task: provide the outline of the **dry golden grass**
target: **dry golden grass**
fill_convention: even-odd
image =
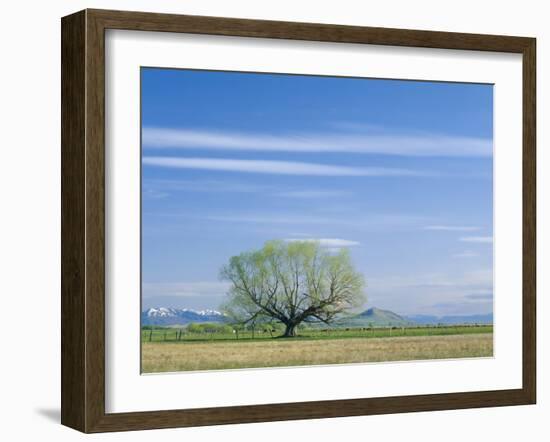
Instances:
[[[143,342],[142,347],[142,369],[145,373],[177,371],[247,368],[264,367],[336,364],[351,363],[477,357],[493,356],[493,333],[480,334],[384,338],[358,338],[319,340],[273,340],[257,342],[167,343]]]

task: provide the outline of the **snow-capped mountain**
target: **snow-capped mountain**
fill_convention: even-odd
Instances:
[[[142,312],[141,317],[141,321],[142,325],[184,325],[193,322],[222,322],[226,319],[222,312],[210,309],[200,310],[159,307],[157,308],[150,308]]]

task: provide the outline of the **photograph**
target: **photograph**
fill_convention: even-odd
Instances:
[[[209,0],[120,2],[113,0],[29,2],[5,2],[2,27],[4,69],[0,70],[3,148],[0,174],[2,201],[0,254],[4,303],[0,441],[109,442],[273,442],[359,438],[389,442],[539,442],[550,426],[550,383],[539,375],[550,372],[550,324],[543,318],[550,301],[550,205],[550,86],[550,26],[544,1],[447,3],[439,1],[348,2]]]
[[[493,84],[333,76],[141,67],[141,373],[271,368],[493,357],[493,314],[495,302],[493,291]]]

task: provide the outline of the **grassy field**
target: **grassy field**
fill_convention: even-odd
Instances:
[[[238,340],[233,336],[214,337],[177,335],[175,330],[155,330],[151,336],[148,330],[143,330],[142,357],[142,371],[146,373],[177,371],[289,366],[335,364],[369,362],[439,359],[493,356],[493,339],[492,326],[468,327],[431,327],[396,329],[392,330],[386,329],[362,330],[332,330],[325,332],[318,330],[310,330],[302,333],[300,337],[284,339],[272,339],[268,333],[255,333],[254,338],[241,335]],[[164,331],[168,333],[164,341]]]
[[[493,325],[481,325],[477,326],[469,325],[459,326],[406,327],[395,327],[363,328],[317,329],[311,328],[299,331],[299,339],[329,339],[393,337],[414,336],[434,336],[464,334],[473,334],[492,333]],[[232,341],[238,342],[271,339],[280,333],[275,332],[271,333],[260,329],[253,332],[249,330],[237,333],[192,333],[180,328],[161,327],[152,329],[142,330],[142,342],[195,342]]]

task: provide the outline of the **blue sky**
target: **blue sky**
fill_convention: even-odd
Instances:
[[[219,270],[233,254],[260,247],[268,239],[314,239],[330,250],[348,247],[358,270],[364,273],[367,283],[367,305],[390,309],[401,314],[476,314],[492,312],[492,176],[493,90],[491,85],[201,71],[142,68],[142,265],[143,307],[160,306],[202,309],[219,307],[227,285],[217,279]]]

